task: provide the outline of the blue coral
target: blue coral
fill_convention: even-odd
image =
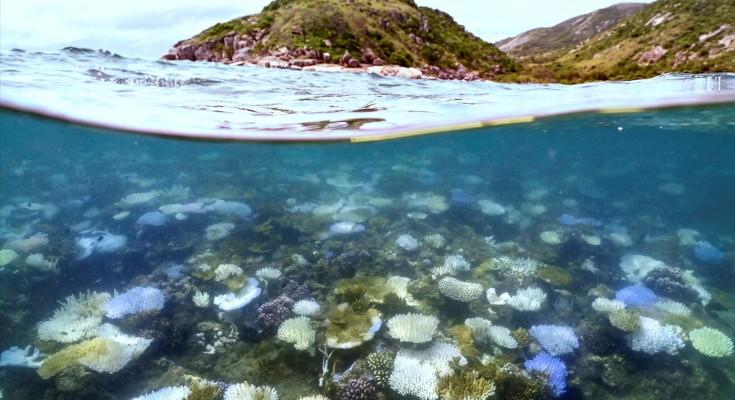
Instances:
[[[536,355],[533,359],[525,361],[524,365],[527,372],[539,372],[547,377],[547,385],[551,387],[557,397],[564,393],[566,388],[567,369],[565,363],[558,358],[552,356],[548,353],[543,351]]]
[[[721,265],[724,261],[724,253],[719,249],[706,241],[698,241],[693,249],[693,253],[696,260],[702,263],[706,264],[715,265]]]
[[[639,286],[629,286],[619,290],[616,294],[616,300],[623,302],[627,307],[642,306],[648,306],[652,305],[657,301],[657,297],[653,291],[645,287]]]

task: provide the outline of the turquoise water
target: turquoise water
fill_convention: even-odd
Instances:
[[[274,389],[283,400],[321,394],[331,399],[412,398],[488,398],[514,398],[610,399],[733,398],[735,361],[727,346],[735,336],[735,212],[735,148],[732,76],[672,76],[634,83],[604,83],[578,87],[501,85],[486,83],[407,81],[358,75],[329,75],[134,60],[77,50],[53,54],[3,53],[0,125],[0,237],[6,260],[0,270],[0,350],[30,345],[43,353],[27,364],[47,358],[42,366],[3,366],[0,373],[3,398],[131,399],[168,386],[207,387],[213,399],[243,382]],[[531,122],[364,143],[304,143],[192,140],[114,130],[123,127],[134,131],[303,140],[361,138],[470,121],[491,121],[510,116],[566,114]],[[118,318],[111,297],[142,285],[162,294],[164,305]],[[400,328],[400,316],[413,313],[436,318],[436,329]],[[567,374],[531,367],[540,351],[551,352]],[[254,298],[237,310],[224,310],[214,298],[229,295]],[[721,346],[696,341],[702,327],[718,330]],[[642,108],[630,113],[577,113],[627,105]],[[307,319],[301,336],[287,335],[287,322]],[[654,291],[651,303],[625,296],[644,287]],[[571,334],[544,335],[540,325],[571,328]],[[599,303],[617,298],[626,304],[617,311],[603,310]],[[40,114],[106,125],[79,125]],[[197,291],[211,295],[207,302],[194,304]],[[475,392],[451,391],[458,385],[475,388]],[[389,361],[376,368],[376,352]],[[253,290],[245,278],[255,278],[260,289]],[[541,297],[522,296],[534,287]],[[181,393],[157,398],[186,398]],[[320,310],[307,312],[313,301]]]

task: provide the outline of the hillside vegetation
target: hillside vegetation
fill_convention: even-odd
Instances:
[[[573,49],[581,43],[615,26],[623,20],[638,12],[646,5],[642,3],[620,3],[609,7],[598,10],[566,20],[550,28],[537,28],[520,34],[514,37],[508,38],[495,43],[499,49],[520,60],[530,60],[534,62],[557,58],[561,54],[565,53]]]
[[[572,83],[593,80],[623,80],[647,78],[670,72],[696,73],[713,72],[735,72],[735,3],[731,0],[658,0],[613,27],[582,43],[570,51],[561,50],[545,56],[543,60],[526,60],[521,73],[504,76],[505,80]]]
[[[420,68],[437,74],[443,71],[475,70],[481,77],[490,77],[498,73],[517,71],[516,63],[492,44],[485,42],[468,32],[447,14],[431,8],[419,7],[411,0],[275,0],[265,7],[261,13],[214,25],[190,39],[177,43],[169,53],[168,58],[226,62],[239,61],[251,61],[258,57],[280,55],[294,58],[305,57],[330,62],[339,62],[344,53],[349,52],[353,57],[369,63],[376,57],[388,64]],[[368,49],[373,54],[365,61],[364,52]]]

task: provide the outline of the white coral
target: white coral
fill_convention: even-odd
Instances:
[[[278,400],[278,395],[275,389],[268,386],[261,386],[259,387],[245,382],[240,384],[230,385],[225,392],[223,399],[226,400]]]
[[[209,307],[210,295],[206,292],[197,291],[194,295],[192,299],[194,303],[197,307],[204,308]]]
[[[315,341],[315,331],[311,328],[309,318],[302,316],[301,317],[291,318],[284,321],[280,326],[277,333],[277,337],[285,342],[293,344],[297,350],[307,350]]]
[[[654,354],[660,352],[665,352],[673,355],[677,353],[679,349],[684,347],[684,343],[681,337],[683,331],[680,327],[673,325],[663,325],[654,319],[646,317],[640,317],[641,328],[630,335],[631,347],[633,350],[640,351],[650,354]]]
[[[108,293],[87,292],[78,296],[68,296],[60,308],[55,311],[53,317],[38,324],[37,330],[40,339],[65,343],[71,343],[94,336],[98,327],[102,321],[105,312],[103,307],[112,296]]]
[[[625,309],[625,303],[618,300],[613,300],[605,298],[599,297],[594,300],[592,304],[592,308],[596,311],[606,313],[610,313],[615,311],[619,311]]]
[[[451,299],[463,302],[471,302],[480,298],[483,293],[483,287],[478,283],[462,281],[452,277],[446,277],[439,280],[438,287],[440,292]]]
[[[190,393],[190,389],[186,386],[174,386],[172,387],[165,387],[134,398],[131,400],[183,400],[187,398]]]
[[[518,290],[516,294],[507,300],[507,304],[520,311],[536,311],[540,310],[543,303],[546,299],[547,295],[539,288],[534,286]]]
[[[295,303],[292,310],[295,314],[303,316],[311,316],[315,315],[319,312],[321,307],[316,301],[312,300],[300,300]]]
[[[234,264],[227,263],[225,264],[221,264],[214,270],[215,276],[216,281],[223,281],[229,278],[243,275],[243,270],[238,266]]]
[[[460,255],[450,255],[446,256],[442,265],[432,269],[432,273],[434,276],[449,275],[453,275],[460,271],[469,271],[470,265],[464,257]]]
[[[403,342],[418,343],[423,343],[431,341],[437,329],[439,321],[435,316],[412,313],[395,315],[387,321],[387,324],[390,336]]]
[[[282,275],[281,271],[273,267],[263,267],[265,268],[258,269],[255,274],[257,277],[267,281],[279,279]]]

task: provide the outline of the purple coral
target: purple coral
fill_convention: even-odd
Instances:
[[[683,281],[683,273],[681,269],[674,267],[666,266],[666,267],[654,269],[647,274],[643,280],[643,283],[660,295],[682,302],[689,303],[698,301],[698,293]]]
[[[525,369],[530,372],[537,371],[547,376],[547,385],[551,387],[557,397],[565,392],[566,385],[567,369],[565,363],[558,358],[554,357],[543,351],[536,355],[533,359],[527,360],[524,364]]]
[[[338,400],[372,400],[376,398],[377,388],[373,382],[362,378],[358,378],[356,379],[350,379],[342,388],[339,392]]]
[[[278,328],[281,324],[284,321],[292,315],[292,308],[294,304],[294,300],[286,296],[282,295],[263,304],[258,308],[256,322],[258,326],[265,330],[273,330]]]
[[[305,284],[300,284],[294,280],[290,280],[287,285],[283,289],[281,295],[289,298],[295,302],[301,300],[310,299],[311,297],[307,287]]]

